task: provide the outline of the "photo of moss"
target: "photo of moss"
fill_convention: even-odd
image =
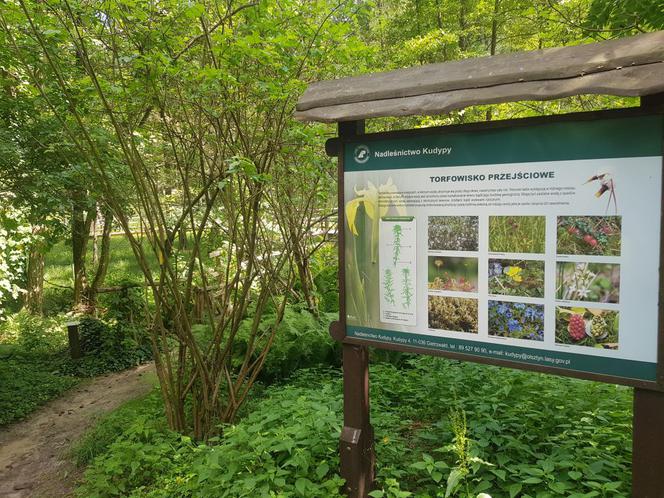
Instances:
[[[428,244],[429,250],[478,251],[478,216],[430,216],[428,219]]]
[[[516,253],[543,253],[545,248],[545,216],[489,216],[489,250],[493,252]]]
[[[477,258],[430,256],[428,258],[428,285],[429,289],[454,291],[477,292],[478,276],[478,262]]]
[[[556,307],[556,343],[576,345],[590,347],[597,347],[614,350],[619,348],[619,311],[579,307]]]
[[[478,303],[477,299],[451,297],[429,296],[428,305],[428,327],[434,329],[472,333],[478,333]]]
[[[620,264],[615,264],[579,262],[558,262],[557,266],[556,289],[556,299],[579,301],[590,301],[604,303],[618,303],[620,290]]]
[[[616,256],[621,255],[621,216],[560,216],[557,221],[557,254]]]
[[[544,298],[544,261],[523,260],[513,259],[490,259],[488,267],[488,284],[489,294],[493,294],[519,296],[540,298]]]

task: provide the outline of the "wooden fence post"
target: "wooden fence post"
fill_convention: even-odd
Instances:
[[[82,357],[82,354],[80,342],[80,335],[79,330],[80,322],[67,322],[68,340],[71,359],[77,359]]]

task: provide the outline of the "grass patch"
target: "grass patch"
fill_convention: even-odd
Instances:
[[[545,216],[489,216],[489,250],[493,252],[514,253],[544,253],[545,243]]]

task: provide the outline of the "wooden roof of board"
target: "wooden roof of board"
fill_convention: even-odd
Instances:
[[[298,101],[294,117],[303,121],[338,122],[385,116],[430,115],[474,105],[526,100],[547,100],[582,94],[601,94],[625,96],[643,96],[664,92],[664,30],[630,37],[589,44],[554,48],[418,66],[404,69],[312,83]]]

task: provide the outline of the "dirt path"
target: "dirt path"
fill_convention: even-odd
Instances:
[[[25,420],[0,430],[0,498],[18,498],[33,497],[56,498],[68,496],[74,487],[77,473],[75,468],[66,455],[71,443],[79,439],[98,417],[113,410],[125,402],[149,392],[155,381],[153,364],[147,364],[134,369],[97,378],[84,383],[68,392],[62,397],[48,403]]]

